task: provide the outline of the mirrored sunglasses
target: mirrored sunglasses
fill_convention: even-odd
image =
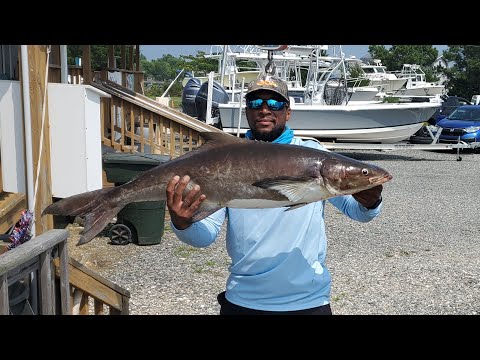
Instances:
[[[246,104],[248,108],[253,109],[260,109],[263,105],[264,102],[266,102],[269,109],[274,111],[278,111],[283,109],[287,103],[288,102],[273,100],[275,99],[270,99],[266,100],[262,99],[255,99],[251,100],[247,100]]]

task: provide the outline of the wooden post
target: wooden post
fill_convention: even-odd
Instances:
[[[52,203],[50,145],[49,121],[48,112],[48,91],[45,91],[47,84],[45,80],[46,72],[48,70],[47,57],[47,45],[28,45],[28,52],[29,74],[29,85],[31,116],[31,129],[34,188],[36,191],[34,209],[35,219],[35,234],[37,236],[53,228],[53,216],[41,216],[44,207]],[[43,136],[41,144],[42,120],[43,112],[45,113],[43,125]]]
[[[133,71],[134,69],[133,63],[134,61],[134,45],[128,45],[129,53],[128,70]]]
[[[107,68],[116,68],[115,63],[114,56],[114,45],[110,45],[108,48],[108,63]],[[107,77],[108,79],[108,76]]]
[[[136,54],[135,61],[136,65],[135,69],[137,72],[140,71],[140,45],[135,45],[136,49]]]
[[[83,82],[83,84],[87,85],[91,84],[91,83],[93,79],[91,67],[91,46],[89,45],[84,45],[83,48],[82,70]]]
[[[126,45],[121,45],[121,58],[120,60],[121,64],[120,68],[124,70],[126,69]]]

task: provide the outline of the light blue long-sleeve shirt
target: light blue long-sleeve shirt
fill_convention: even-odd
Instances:
[[[227,251],[232,261],[229,267],[230,274],[226,286],[226,299],[232,303],[251,309],[274,311],[293,311],[321,306],[330,302],[331,277],[325,263],[327,244],[324,216],[325,201],[318,201],[287,212],[285,207],[266,209],[245,209],[223,208],[204,219],[193,224],[185,230],[179,230],[171,223],[173,231],[181,241],[195,247],[206,247],[215,241],[227,216],[228,218],[226,240]],[[382,203],[376,208],[369,210],[357,202],[351,195],[327,199],[338,209],[353,220],[368,222],[381,213]],[[292,144],[324,149],[320,144],[314,141],[304,141],[299,138],[292,138]]]

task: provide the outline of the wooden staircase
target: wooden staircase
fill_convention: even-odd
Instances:
[[[21,213],[26,207],[26,197],[24,193],[14,193],[0,192],[0,234],[4,234],[20,219]],[[1,185],[1,178],[0,183]]]

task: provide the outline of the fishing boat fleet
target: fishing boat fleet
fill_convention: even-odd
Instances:
[[[218,127],[231,134],[243,134],[249,129],[245,114],[244,94],[248,82],[266,70],[286,80],[289,88],[290,104],[293,111],[289,124],[297,136],[307,137],[338,142],[379,143],[391,144],[407,140],[421,128],[430,118],[441,104],[442,85],[421,83],[425,78],[418,66],[405,66],[405,71],[401,74],[388,74],[380,63],[376,67],[384,72],[384,76],[372,75],[378,73],[358,60],[345,58],[340,49],[340,55],[327,55],[328,45],[289,45],[283,50],[272,53],[252,45],[234,48],[227,46],[219,47],[206,56],[218,59],[219,69],[217,74],[212,74],[207,78],[186,78],[182,100],[183,111],[190,115]],[[423,86],[432,87],[432,92],[414,93],[407,88],[407,83],[417,91]],[[416,101],[405,101],[412,96],[417,97]],[[247,69],[239,67],[239,63],[248,65]]]

